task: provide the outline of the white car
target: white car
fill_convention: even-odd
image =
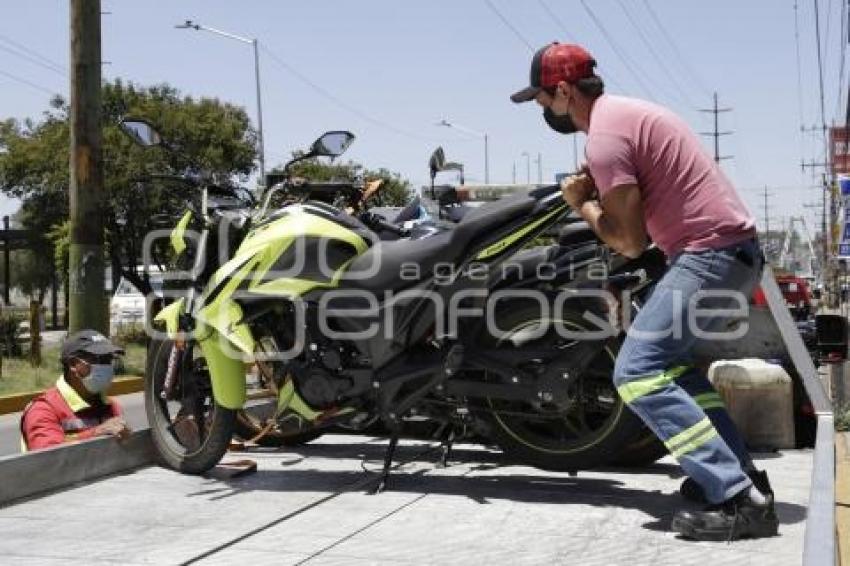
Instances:
[[[125,325],[143,324],[146,304],[146,298],[130,281],[122,277],[110,302],[110,333],[114,334],[117,329]],[[157,273],[151,273],[150,280],[154,294],[160,295],[162,291],[162,275]]]

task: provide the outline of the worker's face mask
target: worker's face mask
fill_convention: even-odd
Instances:
[[[578,130],[571,117],[568,113],[563,115],[557,115],[548,107],[544,109],[543,115],[545,122],[556,132],[567,135],[576,133]]]
[[[114,369],[112,364],[87,364],[89,368],[89,374],[81,379],[81,381],[86,390],[93,394],[97,394],[105,392],[112,383],[114,376]]]

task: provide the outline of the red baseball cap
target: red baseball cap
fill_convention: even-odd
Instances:
[[[562,44],[555,42],[538,50],[532,60],[530,75],[530,85],[512,95],[511,100],[515,103],[532,101],[543,88],[553,87],[562,81],[573,83],[581,79],[593,76],[596,62],[588,51],[576,44]]]

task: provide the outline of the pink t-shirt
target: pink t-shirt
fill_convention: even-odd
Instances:
[[[641,191],[647,234],[669,257],[681,251],[697,251],[722,248],[755,235],[755,220],[729,181],[702,147],[701,142],[682,119],[660,106],[640,100],[603,94],[595,103],[592,109],[586,148],[587,165],[602,198],[616,186],[636,183]]]

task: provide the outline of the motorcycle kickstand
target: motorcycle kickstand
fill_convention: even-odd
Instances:
[[[455,428],[451,427],[448,434],[441,443],[441,453],[438,468],[448,468],[448,460],[451,454],[454,441],[456,437],[455,432]]]
[[[376,486],[371,493],[372,495],[376,495],[382,492],[386,489],[393,460],[394,453],[397,446],[399,435],[397,431],[393,431],[385,455],[383,467],[378,484]]]

